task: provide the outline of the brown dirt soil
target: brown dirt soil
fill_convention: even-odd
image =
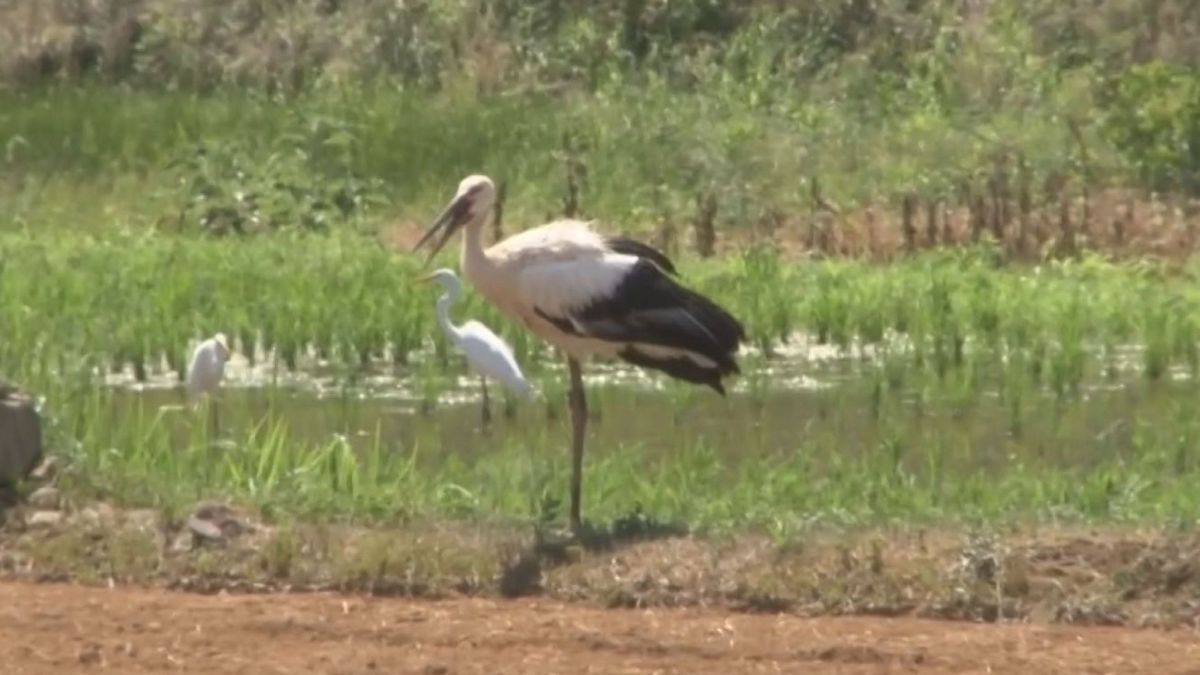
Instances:
[[[708,608],[625,610],[541,600],[461,599],[430,601],[334,594],[204,595],[123,587],[108,589],[68,585],[9,582],[0,584],[0,663],[5,673],[154,672],[233,673],[711,673],[764,672],[849,673],[1200,673],[1200,634],[1194,631],[1017,624],[980,624],[904,618],[804,618],[782,615],[746,615]]]

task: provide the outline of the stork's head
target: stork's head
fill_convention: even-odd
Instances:
[[[414,252],[418,250],[440,232],[440,235],[425,262],[426,266],[457,231],[467,224],[482,223],[493,207],[495,200],[495,188],[491,179],[483,175],[471,175],[460,181],[456,195],[414,247]]]

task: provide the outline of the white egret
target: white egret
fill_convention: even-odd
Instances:
[[[224,373],[225,365],[229,359],[230,353],[225,334],[217,333],[212,337],[200,342],[193,351],[186,379],[186,390],[189,401],[194,408],[199,405],[203,398],[214,398],[219,389]],[[218,421],[215,401],[209,401],[212,427],[214,434],[218,431]]]
[[[495,188],[489,177],[473,174],[460,182],[456,195],[415,246],[414,252],[435,238],[426,265],[459,229],[465,230],[460,263],[467,278],[492,304],[565,353],[570,377],[569,399],[573,428],[570,527],[577,532],[580,525],[582,467],[587,411],[580,361],[593,354],[616,356],[638,367],[654,369],[681,380],[708,386],[724,396],[722,378],[739,372],[735,356],[746,335],[740,322],[716,303],[674,281],[675,267],[665,255],[642,242],[622,237],[606,237],[593,230],[590,223],[567,218],[521,232],[485,249],[483,245],[483,228],[493,211]]]
[[[449,310],[461,295],[462,285],[452,270],[442,268],[420,278],[420,282],[438,281],[445,291],[437,300],[436,309],[439,323],[448,340],[462,352],[470,366],[479,374],[482,391],[482,422],[486,425],[490,420],[490,413],[486,379],[495,379],[512,392],[527,399],[532,396],[533,390],[517,363],[509,346],[487,326],[471,319],[457,328],[449,319]]]

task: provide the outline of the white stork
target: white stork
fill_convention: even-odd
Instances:
[[[482,241],[485,222],[491,217],[496,192],[492,181],[481,174],[462,179],[454,198],[413,249],[414,253],[440,233],[425,262],[426,266],[457,231],[465,230],[460,265],[472,285],[501,311],[565,353],[570,377],[569,401],[573,428],[570,527],[579,532],[582,463],[587,413],[580,362],[592,354],[616,356],[636,366],[659,370],[676,379],[709,386],[724,396],[723,377],[739,372],[735,356],[746,333],[738,320],[714,302],[674,281],[675,267],[664,254],[647,245],[629,238],[601,236],[589,223],[567,218],[524,231],[485,249]]]

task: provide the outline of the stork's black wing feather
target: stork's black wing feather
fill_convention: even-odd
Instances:
[[[605,245],[614,252],[635,256],[651,260],[668,273],[672,275],[678,275],[673,263],[664,253],[655,248],[642,242],[626,237],[614,236],[604,238]]]
[[[641,343],[686,350],[706,357],[716,363],[720,374],[739,372],[734,356],[745,336],[744,328],[732,315],[709,299],[677,283],[657,264],[646,258],[640,258],[630,269],[611,294],[569,312],[567,316],[551,316],[539,309],[538,314],[566,333],[614,342]]]

